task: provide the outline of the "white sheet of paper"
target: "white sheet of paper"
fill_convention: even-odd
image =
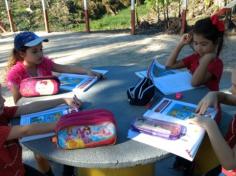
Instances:
[[[178,92],[194,89],[194,88],[191,84],[192,75],[187,71],[182,71],[184,72],[180,72],[173,74],[160,77],[157,77],[153,78],[154,85],[164,94],[167,95],[172,94]]]

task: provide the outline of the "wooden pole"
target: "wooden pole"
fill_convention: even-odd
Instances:
[[[131,34],[134,35],[135,33],[135,0],[131,0]]]
[[[182,6],[181,21],[181,29],[180,33],[182,34],[186,32],[186,16],[187,10],[188,0],[182,0]]]
[[[12,15],[11,10],[9,5],[8,0],[5,0],[6,10],[7,8],[7,13],[10,25],[11,32],[15,32],[16,31],[16,27],[15,27]]]
[[[47,31],[49,33],[50,32],[48,20],[48,14],[47,7],[45,1],[46,0],[41,0],[43,9],[44,21],[46,33]]]
[[[90,31],[89,18],[89,16],[87,4],[87,0],[82,1],[84,2],[84,8],[85,22],[85,31],[89,33]]]

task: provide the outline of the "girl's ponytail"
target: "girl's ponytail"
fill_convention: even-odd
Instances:
[[[218,57],[222,49],[223,45],[224,36],[225,26],[223,21],[219,19],[220,18],[216,15],[212,15],[210,19],[211,19],[212,25],[214,25],[216,28],[218,32],[218,46],[217,51],[217,55]]]
[[[218,41],[217,54],[216,52],[217,56],[219,56],[223,46],[224,40],[224,34],[223,32],[221,36],[219,36]]]
[[[7,64],[7,71],[11,69],[11,67],[15,65],[17,61],[22,60],[23,60],[20,55],[19,53],[20,52],[15,49],[12,49],[12,52]]]

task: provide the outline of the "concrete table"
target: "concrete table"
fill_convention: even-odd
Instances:
[[[115,145],[93,148],[70,150],[63,150],[56,147],[56,145],[51,143],[49,138],[45,138],[33,141],[23,143],[26,147],[50,160],[63,164],[74,166],[79,168],[79,175],[86,176],[98,176],[102,175],[109,176],[141,176],[146,175],[150,176],[155,174],[155,162],[168,156],[168,152],[128,139],[127,135],[130,125],[135,118],[142,115],[147,110],[145,107],[141,107],[129,105],[127,99],[126,90],[135,84],[140,79],[133,73],[143,69],[141,68],[130,66],[121,66],[115,67],[105,67],[101,68],[109,71],[106,76],[107,80],[100,81],[93,86],[86,92],[81,94],[81,99],[86,102],[84,109],[103,108],[110,110],[114,113],[118,125],[117,132],[118,139]],[[200,88],[194,90],[183,92],[183,101],[194,103],[198,103],[199,101],[207,92],[206,88]],[[174,98],[174,95],[167,97]]]

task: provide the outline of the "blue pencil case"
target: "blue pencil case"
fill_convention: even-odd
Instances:
[[[187,128],[183,125],[175,123],[165,121],[154,119],[142,117],[139,118],[138,117],[132,125],[132,128],[136,131],[147,134],[160,137],[171,140],[176,140],[185,135],[187,131]]]

